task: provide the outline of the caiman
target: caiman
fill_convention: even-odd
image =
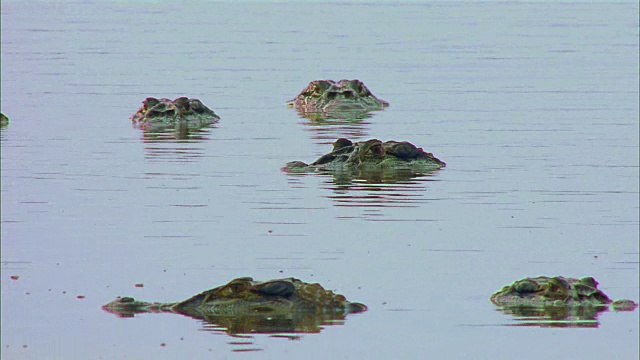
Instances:
[[[186,97],[180,97],[172,101],[165,98],[158,99],[152,97],[148,97],[141,103],[143,104],[131,118],[133,124],[138,127],[144,130],[187,129],[197,129],[205,127],[217,122],[221,119],[215,112],[207,107],[199,99],[190,99]]]
[[[362,81],[356,79],[352,80],[343,79],[338,81],[330,80],[314,80],[294,98],[286,103],[289,107],[295,108],[301,116],[313,119],[330,118],[362,118],[367,117],[368,112],[376,110],[381,110],[389,106],[389,103],[374,96]]]
[[[241,277],[233,280],[227,284],[203,292],[183,301],[168,303],[138,301],[130,297],[121,297],[103,306],[103,309],[120,317],[132,317],[136,314],[145,313],[176,313],[225,327],[229,333],[243,333],[258,332],[262,333],[283,332],[319,332],[322,326],[344,318],[347,314],[364,312],[368,308],[361,303],[349,302],[344,296],[325,289],[317,283],[310,284],[294,278],[275,279],[263,282],[255,281],[250,277]]]
[[[633,311],[639,305],[633,301],[625,299],[613,301],[598,287],[598,283],[593,277],[573,278],[540,276],[533,278],[524,278],[504,287],[499,291],[493,294],[490,299],[492,303],[505,313],[513,315],[517,318],[548,326],[597,326],[596,318],[598,314],[609,309],[616,311]]]
[[[408,142],[387,141],[383,142],[377,139],[372,139],[360,142],[354,142],[341,137],[334,142],[332,151],[322,156],[310,164],[299,161],[288,162],[283,168],[284,172],[299,173],[319,171],[355,171],[360,170],[392,172],[410,171],[429,173],[447,165],[432,154],[425,151]]]

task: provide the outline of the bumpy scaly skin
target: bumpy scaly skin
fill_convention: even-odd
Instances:
[[[217,122],[221,118],[208,108],[199,99],[189,99],[185,97],[181,97],[172,101],[166,98],[158,99],[152,97],[148,97],[143,101],[143,105],[140,108],[131,118],[132,122],[142,129],[149,129],[167,127],[185,126],[189,128],[200,128]]]
[[[354,143],[347,139],[341,138],[334,142],[332,151],[310,164],[299,161],[288,162],[282,170],[289,172],[306,172],[320,170],[358,170],[362,169],[373,170],[393,170],[432,171],[443,167],[447,165],[435,157],[431,153],[427,153],[408,142],[401,142],[391,141],[383,142],[377,139],[371,139],[366,141]]]
[[[322,114],[329,117],[340,114],[353,112],[360,113],[365,113],[371,111],[384,109],[389,103],[374,96],[361,80],[348,80],[344,79],[339,81],[327,80],[317,80],[310,82],[308,86],[299,94],[293,99],[287,102],[288,107],[294,107],[300,114]]]
[[[580,279],[559,277],[550,277],[540,276],[535,278],[524,278],[504,287],[491,296],[491,301],[497,306],[508,308],[515,307],[547,308],[552,307],[578,307],[582,306],[599,307],[608,307],[611,303],[614,310],[633,310],[638,305],[630,300],[619,300],[614,302],[603,292],[597,288],[598,282],[591,277],[585,277]]]
[[[0,113],[0,127],[4,127],[8,125],[10,121],[9,122],[9,118],[5,115],[6,114]]]
[[[341,315],[366,311],[367,307],[362,304],[349,302],[343,296],[324,289],[321,285],[306,283],[294,278],[277,279],[264,282],[254,281],[250,276],[233,280],[227,284],[201,293],[181,302],[171,303],[154,303],[138,301],[129,297],[119,298],[103,306],[104,310],[126,317],[139,313],[149,312],[153,313],[166,312],[177,313],[201,319],[214,316],[265,317],[288,315],[297,313],[316,314],[334,314]]]
[[[559,277],[542,277],[521,279],[493,294],[490,300],[504,313],[513,316],[516,321],[512,326],[569,327],[597,327],[599,324],[597,320],[598,315],[610,308],[615,311],[633,311],[638,305],[631,300],[619,300],[613,301],[597,287],[598,283],[591,276],[579,279]]]

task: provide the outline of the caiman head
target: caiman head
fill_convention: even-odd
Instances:
[[[327,312],[358,313],[367,310],[366,305],[348,302],[344,296],[325,289],[319,284],[309,284],[294,278],[277,279],[263,282],[255,281],[249,277],[244,277],[233,280],[227,284],[204,292],[177,304],[174,310],[181,311],[189,310],[195,308],[205,313],[209,312],[220,313],[255,313],[304,312],[314,312],[318,313]]]
[[[348,302],[344,296],[325,289],[317,283],[312,284],[306,283],[294,278],[277,279],[263,282],[255,281],[249,277],[241,277],[233,280],[227,284],[201,293],[181,302],[173,303],[141,302],[129,297],[123,297],[103,306],[104,310],[114,313],[119,316],[125,317],[144,312],[171,312],[201,318],[207,315],[236,315],[240,316],[296,313],[300,312],[309,313],[338,313],[345,314],[362,312],[368,310],[364,304]]]
[[[144,128],[146,124],[161,122],[172,123],[178,121],[189,121],[204,125],[211,124],[216,122],[221,118],[215,112],[207,107],[199,100],[194,98],[180,97],[174,100],[163,98],[159,99],[152,97],[148,97],[142,102],[142,106],[138,110],[131,118],[132,122]]]
[[[305,89],[293,99],[287,102],[288,106],[293,107],[302,112],[313,113],[317,112],[327,114],[336,114],[354,112],[365,112],[375,110],[380,110],[390,105],[389,103],[374,96],[361,80],[348,80],[344,79],[337,82],[330,80],[319,80],[311,81]]]
[[[291,173],[300,173],[314,171],[318,169],[328,170],[363,169],[372,169],[398,171],[408,170],[433,171],[447,165],[434,156],[406,141],[401,142],[391,141],[383,142],[377,139],[372,139],[360,142],[353,142],[344,138],[340,138],[335,141],[331,152],[322,156],[310,165],[300,161],[293,161],[286,164],[281,170]]]
[[[560,276],[552,277],[541,276],[534,278],[525,278],[514,282],[513,284],[505,286],[499,291],[495,293],[491,296],[491,301],[498,306],[529,306],[533,307],[556,306],[567,306],[592,305],[596,306],[609,304],[613,301],[606,294],[597,288],[598,283],[591,277],[585,277],[580,279],[566,278]]]
[[[613,301],[602,291],[598,287],[598,283],[593,277],[573,278],[540,276],[533,278],[524,278],[504,287],[492,295],[490,299],[493,304],[497,306],[499,311],[513,316],[520,323],[515,326],[574,327],[598,327],[597,319],[598,314],[610,309],[614,311],[634,311],[637,305],[634,301],[624,299]]]

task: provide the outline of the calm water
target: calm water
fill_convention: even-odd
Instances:
[[[638,313],[601,313],[594,329],[527,326],[496,310],[488,300],[491,293],[519,278],[539,275],[594,276],[611,297],[639,299],[639,206],[638,3],[506,3],[502,2],[377,4],[146,2],[48,2],[2,1],[1,101],[12,123],[1,131],[2,359],[23,359],[324,358],[494,358],[538,359],[541,351],[552,351],[557,357],[588,359],[638,359]],[[99,308],[121,294],[154,301],[178,301],[239,276],[267,279],[291,276],[320,283],[370,307],[368,312],[350,316],[341,325],[327,326],[318,334],[300,334],[298,340],[264,335],[233,337],[185,316],[150,314],[122,320]],[[288,175],[278,169],[290,160],[312,161],[330,150],[330,143],[340,135],[356,139],[409,140],[448,163],[446,168],[430,175],[395,182]],[[319,122],[304,119],[283,105],[313,79],[358,78],[392,106],[364,120]],[[129,118],[147,96],[175,98],[182,95],[199,98],[222,117],[217,125],[192,134],[146,134],[132,127]]]

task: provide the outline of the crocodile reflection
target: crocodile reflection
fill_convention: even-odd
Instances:
[[[409,173],[405,174],[395,173],[393,175],[385,176],[381,174],[372,174],[362,175],[357,179],[352,179],[350,174],[342,178],[337,174],[332,174],[334,177],[321,185],[332,192],[327,197],[333,201],[335,206],[369,208],[364,215],[370,216],[375,215],[376,211],[386,207],[416,207],[421,203],[427,203],[431,200],[428,195],[427,187],[429,182],[438,181],[432,178],[430,174],[417,174]]]
[[[215,128],[214,124],[201,127],[190,128],[189,126],[161,126],[149,128],[145,128],[142,133],[142,141],[145,143],[160,142],[184,142],[203,141],[210,140],[209,136],[211,132],[211,129]]]
[[[203,128],[190,130],[182,129],[167,129],[160,131],[143,130],[141,140],[144,145],[145,158],[155,160],[184,161],[193,161],[207,155],[202,143],[211,139],[211,129],[216,125],[211,125],[211,128]]]
[[[305,334],[320,333],[326,326],[343,325],[347,315],[343,313],[329,313],[323,314],[294,312],[289,314],[261,315],[251,315],[253,314],[239,315],[201,314],[192,313],[182,314],[196,320],[200,320],[202,330],[223,333],[233,336],[248,334]],[[138,313],[124,311],[117,314],[120,317],[133,317]]]
[[[510,315],[514,318],[515,322],[506,326],[544,327],[573,328],[597,328],[599,325],[598,316],[603,312],[609,311],[607,308],[593,307],[574,307],[570,308],[564,307],[552,307],[542,308],[523,306],[516,306],[507,308],[498,308],[497,310],[506,315]]]
[[[428,203],[433,200],[429,195],[428,188],[430,183],[439,181],[434,173],[394,172],[387,173],[362,171],[356,172],[318,172],[313,175],[323,179],[320,187],[329,191],[325,197],[331,200],[336,207],[348,207],[364,209],[361,215],[367,217],[379,215],[384,208],[416,207],[420,204]],[[303,181],[306,174],[290,174],[289,181],[297,186],[304,186]]]
[[[299,124],[302,125],[304,130],[308,131],[313,142],[317,144],[332,144],[337,138],[344,137],[354,140],[360,140],[369,136],[369,127],[371,123],[366,120],[372,116],[371,115],[358,119],[326,119],[308,120],[300,121]]]

